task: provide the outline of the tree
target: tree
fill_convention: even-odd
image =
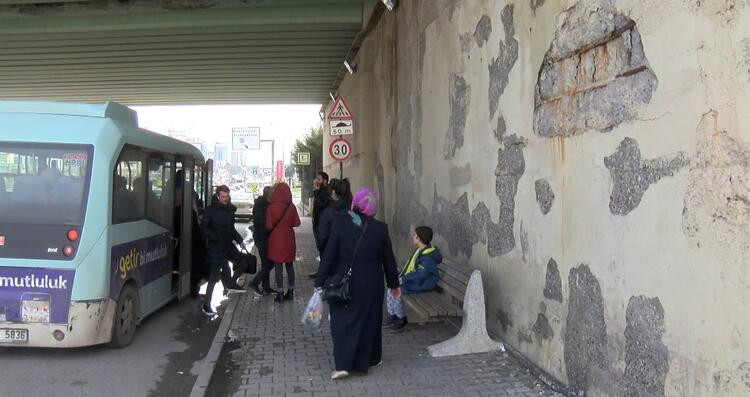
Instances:
[[[322,171],[323,161],[323,131],[324,127],[321,123],[317,128],[311,128],[309,132],[302,138],[297,140],[292,153],[292,157],[296,163],[298,153],[303,152],[310,153],[310,166],[305,166],[295,164],[300,181],[302,185],[302,198],[304,200],[312,196],[312,182],[317,172]]]

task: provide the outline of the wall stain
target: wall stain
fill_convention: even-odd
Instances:
[[[548,319],[543,313],[539,313],[536,322],[532,325],[532,330],[540,344],[544,340],[551,340],[554,336],[554,332],[551,327]]]
[[[547,266],[543,296],[548,299],[562,302],[563,298],[562,293],[562,283],[560,274],[558,269],[558,265],[554,258],[550,258],[547,264]]]
[[[690,164],[686,152],[679,152],[669,155],[665,155],[655,159],[642,160],[640,151],[637,141],[627,136],[619,145],[615,153],[604,158],[604,166],[610,170],[613,184],[609,207],[612,214],[625,216],[639,205],[643,196],[650,185],[656,183],[664,176],[672,176],[680,169]]]
[[[471,99],[471,87],[466,82],[463,76],[452,74],[451,77],[450,102],[450,113],[443,154],[446,159],[454,157],[456,150],[462,148],[464,141],[464,134],[467,116],[467,109],[470,105]]]
[[[555,195],[550,186],[549,182],[545,179],[537,179],[535,182],[535,187],[536,199],[538,203],[539,207],[543,214],[548,214],[551,209],[553,203],[555,198]]]
[[[496,194],[500,201],[500,217],[497,225],[491,223],[487,225],[488,239],[488,253],[492,257],[509,253],[515,246],[515,239],[513,231],[514,220],[515,200],[519,181],[525,170],[525,163],[523,151],[527,144],[527,140],[514,134],[503,138],[503,146],[498,151],[498,164],[495,171],[496,181]]]
[[[491,18],[487,15],[482,15],[475,28],[473,36],[475,43],[481,48],[487,42],[492,31],[492,27]]]
[[[493,59],[488,68],[489,72],[489,87],[488,91],[489,109],[489,116],[490,120],[494,117],[498,107],[500,98],[507,86],[511,69],[518,59],[518,42],[515,38],[515,30],[513,25],[514,19],[514,7],[511,3],[503,9],[501,17],[504,31],[504,40],[499,41],[499,51],[498,56]]]
[[[464,167],[451,167],[449,171],[449,178],[451,187],[459,187],[467,185],[471,183],[472,175],[471,163],[467,163]]]
[[[625,368],[623,380],[624,392],[624,397],[655,397],[664,396],[666,376],[669,370],[669,355],[667,347],[662,340],[664,332],[664,310],[658,298],[648,298],[644,296],[632,296],[629,301],[626,312],[625,343]]]
[[[471,218],[468,205],[468,197],[467,193],[462,194],[454,205],[447,199],[438,196],[437,187],[435,184],[434,197],[432,211],[432,226],[437,233],[443,236],[450,237],[446,239],[448,243],[451,255],[454,257],[462,253],[468,257],[472,256],[472,247],[476,238],[476,234],[472,227]]]
[[[527,231],[524,228],[523,220],[521,220],[519,228],[519,234],[521,242],[522,254],[522,260],[526,263],[528,263],[528,258],[530,254],[530,250]]]
[[[576,268],[571,268],[569,276],[569,290],[568,311],[564,339],[564,359],[569,385],[578,390],[585,391],[593,384],[595,372],[608,370],[607,357],[607,339],[603,297],[599,283],[587,264],[582,264]]]
[[[506,125],[506,121],[502,115],[501,114],[498,118],[497,125],[496,129],[494,131],[494,135],[497,140],[502,143],[505,134],[507,129]]]

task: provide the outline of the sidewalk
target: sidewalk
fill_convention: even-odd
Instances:
[[[431,358],[427,352],[427,346],[451,338],[458,330],[445,323],[431,323],[424,325],[410,325],[401,333],[384,332],[383,347],[384,365],[372,370],[365,376],[354,375],[347,379],[334,382],[329,379],[333,367],[332,350],[328,322],[324,321],[320,331],[314,332],[303,327],[299,319],[312,290],[312,282],[308,277],[316,263],[317,252],[313,240],[310,218],[305,218],[297,234],[298,257],[295,266],[298,275],[294,301],[281,304],[274,303],[272,297],[259,298],[249,293],[241,296],[235,311],[228,337],[209,387],[207,396],[379,396],[397,397],[404,396],[558,396],[544,385],[513,358],[504,353],[480,354],[446,358]]]

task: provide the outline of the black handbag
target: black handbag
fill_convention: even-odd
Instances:
[[[350,288],[350,280],[352,272],[352,267],[355,260],[358,249],[367,229],[368,224],[366,221],[361,235],[356,244],[352,258],[352,262],[349,267],[348,271],[338,280],[335,279],[338,277],[332,276],[326,279],[322,288],[321,299],[329,304],[334,303],[347,303],[351,301]]]

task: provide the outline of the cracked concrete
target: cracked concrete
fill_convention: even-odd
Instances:
[[[608,132],[621,123],[634,119],[640,107],[650,102],[658,81],[646,59],[639,32],[634,21],[619,13],[610,0],[581,1],[566,11],[564,19],[557,31],[539,71],[536,89],[534,115],[534,132],[543,137],[575,135],[591,129]]]
[[[552,190],[549,183],[546,179],[537,179],[535,182],[535,187],[536,199],[540,209],[543,214],[548,214],[551,208],[555,198],[554,192]]]

